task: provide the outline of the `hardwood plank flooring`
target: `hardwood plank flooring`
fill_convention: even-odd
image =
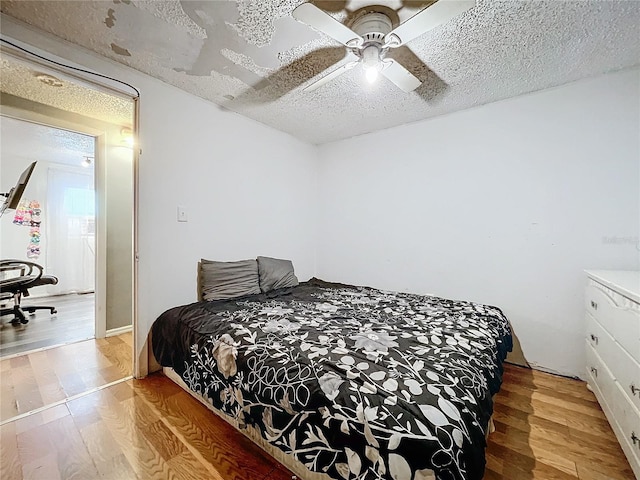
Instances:
[[[164,376],[155,373],[144,380],[129,380],[67,402],[49,413],[8,423],[0,427],[1,451],[0,478],[8,480],[24,478],[190,479],[237,480],[290,480],[292,474]],[[585,383],[513,366],[506,365],[503,387],[495,402],[496,431],[488,438],[486,480],[572,479],[589,480],[632,480],[634,476],[592,393],[587,390]]]
[[[489,436],[487,454],[491,458],[485,475],[486,479],[510,480],[515,479],[575,479],[586,480],[604,478],[611,480],[634,480],[634,475],[593,393],[588,390],[585,382],[573,380],[506,364],[502,389],[496,397],[494,405],[494,417],[496,432]]]
[[[1,317],[0,328],[0,357],[30,351],[35,349],[93,338],[95,333],[94,293],[88,294],[75,294],[34,298],[24,298],[21,303],[23,306],[34,305],[47,305],[54,306],[58,312],[52,316],[48,310],[37,310],[34,315],[27,314],[29,324],[11,325],[13,315],[9,314]]]
[[[132,375],[132,333],[126,333],[121,335],[99,339],[95,339],[74,343],[51,349],[31,353],[16,357],[0,360],[0,422],[16,416],[40,408]]]

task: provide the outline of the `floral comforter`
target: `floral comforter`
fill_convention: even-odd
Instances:
[[[213,406],[240,421],[257,427],[271,444],[296,458],[311,471],[322,472],[335,479],[393,480],[458,479],[482,479],[485,463],[485,434],[492,411],[492,396],[500,389],[503,360],[513,344],[508,321],[498,308],[475,303],[328,283],[313,279],[294,288],[227,301],[201,302],[170,309],[158,318],[151,329],[154,356],[164,366],[172,367],[192,390],[208,398]]]

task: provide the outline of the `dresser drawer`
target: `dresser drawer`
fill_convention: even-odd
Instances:
[[[608,367],[614,378],[620,385],[635,406],[640,410],[640,365],[626,351],[620,344],[615,341],[591,315],[587,312],[586,317],[586,341],[598,355],[603,363]]]
[[[620,385],[616,383],[616,387],[614,390],[614,415],[622,434],[619,440],[631,464],[635,464],[636,469],[640,464],[640,413],[629,401],[624,391],[622,390]]]
[[[589,284],[586,289],[586,309],[608,333],[620,343],[635,360],[640,363],[640,306],[626,298],[607,289],[600,288],[595,284]]]
[[[599,356],[590,343],[587,343],[586,349],[587,371],[587,375],[588,383],[597,386],[610,412],[613,412],[613,406],[615,381],[613,375],[604,364]]]
[[[640,314],[634,310],[628,309],[624,309],[619,312],[616,320],[615,318],[617,334],[616,339],[619,344],[623,346],[626,351],[633,357],[636,362],[640,363]]]
[[[585,298],[586,304],[586,311],[590,314],[613,336],[615,336],[615,331],[613,327],[616,305],[612,297],[596,286],[596,284],[587,285]]]
[[[590,313],[586,313],[586,341],[598,354],[603,363],[609,367],[615,378],[615,371],[613,368],[620,355],[620,348],[611,335],[600,325],[598,321],[593,318]]]
[[[610,367],[615,378],[620,387],[633,405],[640,411],[640,366],[622,347],[617,349],[615,363],[607,364]]]

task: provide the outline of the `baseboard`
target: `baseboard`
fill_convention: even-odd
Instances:
[[[558,376],[575,380],[585,381],[585,379],[575,375],[570,374],[565,372],[557,371],[553,369],[542,366],[535,362],[530,362],[530,367],[531,369]]]
[[[125,333],[131,332],[132,330],[132,325],[127,325],[129,326],[125,326],[112,329],[106,331],[105,337],[117,336],[118,335]]]

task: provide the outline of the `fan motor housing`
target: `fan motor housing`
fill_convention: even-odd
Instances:
[[[351,28],[364,39],[364,44],[373,43],[380,44],[384,43],[384,36],[392,30],[392,22],[388,16],[377,12],[372,12],[361,16],[355,20]]]

